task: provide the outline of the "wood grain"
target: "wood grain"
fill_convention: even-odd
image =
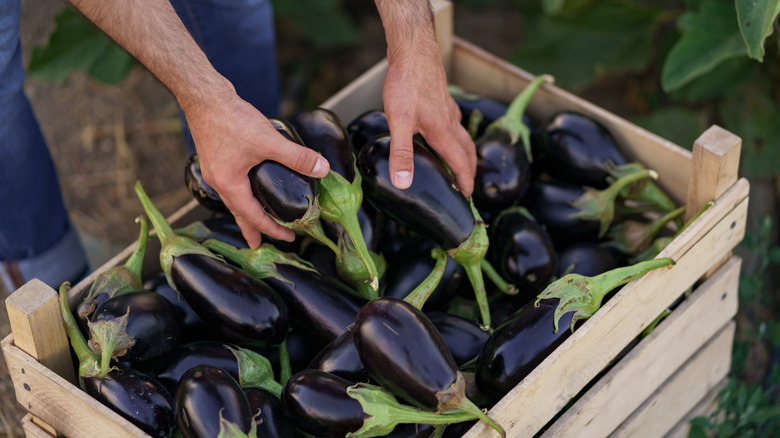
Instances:
[[[686,220],[691,217],[708,202],[716,200],[730,187],[737,181],[741,148],[741,138],[714,124],[698,138],[693,145],[692,170],[688,187],[686,206]]]

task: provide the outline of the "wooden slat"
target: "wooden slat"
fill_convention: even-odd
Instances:
[[[738,177],[741,143],[741,139],[737,136],[714,124],[696,140],[693,147],[692,172],[688,186],[686,206],[686,221],[708,202],[716,200],[730,187],[736,182]]]
[[[717,261],[740,242],[744,236],[747,213],[747,199],[742,197],[743,201],[732,210],[728,196],[737,194],[734,187],[724,195],[724,204],[711,207],[702,217],[713,214],[723,218],[713,227],[703,227],[706,221],[696,221],[686,230],[693,233],[688,237],[696,243],[686,251],[678,252],[681,247],[688,247],[687,242],[672,242],[663,253],[677,261],[675,266],[654,271],[625,286],[532,372],[492,408],[489,415],[503,426],[511,437],[525,437],[534,435],[548,422],[632,340],[666,308],[691,286]],[[478,423],[464,436],[476,437],[489,432],[486,425]]]
[[[6,300],[6,306],[16,346],[46,367],[52,370],[70,382],[76,382],[76,376],[71,360],[69,342],[63,327],[63,321],[57,294],[53,289],[38,279],[33,279],[9,296]]]
[[[453,7],[451,1],[447,0],[431,0],[431,5],[434,12],[434,24],[436,39],[438,43],[445,71],[449,72],[451,68],[453,47],[454,22],[453,15]]]
[[[97,438],[114,437],[149,437],[119,415],[103,405],[57,374],[45,367],[14,345],[13,334],[6,337],[2,342],[2,348],[13,382],[17,400],[28,412],[49,424],[60,434],[72,437],[93,437]]]
[[[681,369],[664,384],[653,396],[610,436],[614,438],[629,437],[662,437],[698,403],[703,398],[725,378],[729,371],[731,362],[731,353],[736,324],[732,320]]]
[[[24,431],[27,438],[53,438],[57,436],[56,431],[51,430],[44,425],[40,425],[36,422],[36,418],[30,414],[28,414],[23,417],[21,421],[22,427]]]
[[[635,347],[606,375],[602,378],[544,433],[544,437],[576,436],[581,437],[604,437],[613,431],[674,373],[729,321],[737,312],[738,299],[737,295],[741,261],[738,257],[732,257],[721,269],[704,283],[648,336]]]
[[[690,429],[690,422],[693,418],[701,416],[707,417],[714,413],[717,408],[717,397],[720,392],[728,383],[728,375],[706,394],[702,400],[677,423],[678,424],[663,437],[668,438],[688,438]]]

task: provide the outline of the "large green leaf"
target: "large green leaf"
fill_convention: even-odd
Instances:
[[[699,12],[687,12],[680,16],[678,23],[682,36],[668,54],[663,64],[661,79],[663,89],[667,92],[676,90],[700,76],[710,71],[718,65],[727,60],[732,58],[745,55],[746,49],[740,33],[736,18],[736,12],[733,6],[727,3],[714,0],[703,0]]]
[[[669,95],[676,100],[685,100],[695,102],[699,102],[711,99],[718,99],[737,90],[746,84],[750,83],[757,68],[757,64],[746,57],[740,57],[727,60],[714,68],[709,72],[693,80],[684,86]]]
[[[773,30],[773,24],[780,12],[780,0],[736,0],[736,8],[740,30],[748,49],[748,56],[759,61],[763,61],[763,57],[765,53],[764,46],[764,42],[768,36],[772,34]]]
[[[554,75],[558,84],[571,88],[579,88],[606,74],[642,70],[649,64],[653,51],[653,34],[662,9],[626,1],[610,0],[594,2],[577,14],[569,15],[551,16],[525,14],[524,19],[524,37],[522,47],[510,58],[512,62],[534,73],[548,73]]]
[[[764,87],[751,87],[740,93],[725,99],[719,108],[720,115],[724,122],[724,127],[742,138],[743,144],[741,162],[742,169],[746,177],[768,177],[780,172],[780,110]]]
[[[679,145],[688,149],[691,149],[694,142],[706,127],[704,126],[703,119],[698,112],[690,109],[680,107],[664,106],[644,116],[632,118],[632,122]]]
[[[134,58],[124,51],[102,32],[69,6],[55,17],[55,29],[49,36],[47,44],[42,47],[35,47],[32,51],[28,68],[28,76],[46,82],[56,82],[63,81],[74,71],[83,70],[100,81],[111,84],[117,83],[125,77],[134,63]]]

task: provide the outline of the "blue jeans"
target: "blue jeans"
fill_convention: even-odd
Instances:
[[[2,0],[0,4],[0,279],[8,290],[13,291],[32,278],[37,278],[56,288],[64,281],[77,281],[89,271],[87,260],[75,229],[69,219],[63,200],[55,168],[37,121],[22,87],[25,75],[21,59],[19,32],[21,0]],[[278,114],[279,80],[276,60],[273,12],[269,0],[171,0],[176,11],[217,70],[232,82],[240,96],[268,115]],[[185,137],[192,150],[193,145],[185,124]]]

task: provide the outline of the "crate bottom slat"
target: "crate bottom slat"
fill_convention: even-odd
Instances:
[[[691,411],[687,413],[683,419],[678,422],[676,426],[665,435],[664,438],[687,438],[691,429],[690,422],[693,418],[701,416],[710,416],[717,408],[717,397],[720,392],[728,383],[730,377],[727,376],[705,395],[705,396]]]

